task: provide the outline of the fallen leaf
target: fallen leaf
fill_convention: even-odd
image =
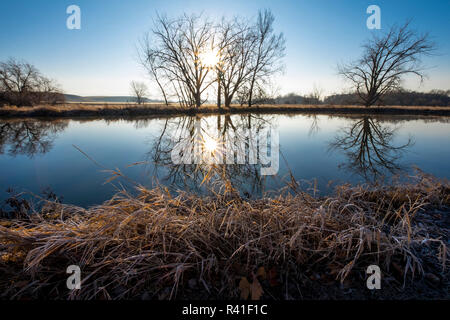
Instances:
[[[251,299],[254,300],[260,300],[261,297],[263,293],[263,290],[261,285],[256,276],[254,279],[250,287],[251,295]]]
[[[241,292],[241,296],[240,294],[241,299],[246,300],[247,300],[250,294],[250,284],[248,281],[246,277],[242,277],[239,283],[239,288]]]

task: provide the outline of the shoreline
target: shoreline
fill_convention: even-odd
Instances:
[[[218,108],[214,105],[205,105],[197,109],[183,109],[174,105],[167,106],[160,104],[133,105],[121,104],[67,104],[60,106],[12,107],[6,107],[0,108],[0,119],[21,118],[75,118],[82,117],[149,116],[159,116],[164,115],[177,116],[182,115],[223,114],[265,113],[328,114],[348,114],[401,115],[450,116],[450,107],[408,106],[393,106],[371,107],[344,105],[265,105],[250,107],[233,106],[229,108]]]
[[[25,299],[134,299],[139,300],[208,299],[246,299],[242,285],[249,282],[258,283],[257,299],[267,300],[278,299],[354,299],[399,300],[415,298],[428,299],[448,299],[448,221],[446,217],[450,212],[450,185],[427,175],[419,175],[411,182],[395,186],[357,187],[340,186],[331,197],[319,198],[303,193],[293,196],[247,200],[232,192],[205,198],[187,193],[175,196],[160,188],[151,189],[139,188],[139,195],[133,196],[125,192],[119,193],[101,205],[85,209],[48,201],[41,210],[32,215],[20,215],[12,219],[0,219],[0,287],[4,298]],[[82,290],[72,292],[65,290],[66,277],[65,266],[79,263],[85,279]],[[366,267],[374,264],[381,268],[383,289],[373,293],[365,287]],[[54,288],[60,288],[65,295],[55,295]],[[31,283],[24,289],[22,283]]]

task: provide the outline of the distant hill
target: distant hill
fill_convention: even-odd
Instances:
[[[69,94],[65,94],[66,101],[69,102],[82,102],[86,103],[91,102],[119,103],[134,102],[136,101],[136,98],[131,96],[81,96]],[[149,99],[145,99],[145,102],[163,102],[159,100]]]

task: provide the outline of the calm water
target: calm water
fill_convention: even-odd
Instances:
[[[62,120],[46,121],[0,120],[0,201],[8,196],[6,190],[10,188],[17,192],[29,191],[40,195],[44,189],[51,190],[65,202],[85,206],[98,204],[109,198],[119,187],[133,190],[133,181],[150,187],[158,181],[171,188],[204,192],[202,181],[207,173],[213,183],[215,177],[225,177],[246,196],[256,197],[263,192],[278,191],[290,178],[289,171],[305,190],[316,184],[318,192],[325,194],[331,192],[334,185],[345,182],[354,183],[374,181],[383,177],[389,178],[394,174],[410,174],[414,165],[438,177],[450,178],[450,127],[449,118],[390,116],[360,116],[344,117],[340,116],[274,115],[213,115],[199,118],[191,117],[121,120]],[[171,152],[175,144],[192,137],[194,130],[220,143],[222,138],[231,137],[245,141],[245,132],[265,132],[271,128],[278,131],[280,148],[279,169],[277,176],[261,176],[261,166],[251,164],[229,165],[193,165],[173,164]],[[112,174],[104,169],[118,169],[128,178],[119,178],[105,184]]]

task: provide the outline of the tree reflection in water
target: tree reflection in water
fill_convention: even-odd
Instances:
[[[213,116],[195,117],[191,116],[168,118],[161,120],[161,129],[149,143],[147,155],[146,175],[172,188],[197,192],[212,188],[217,191],[221,189],[238,190],[244,195],[258,195],[265,193],[269,178],[272,190],[275,184],[281,187],[285,186],[281,177],[261,176],[260,158],[255,165],[249,159],[249,148],[250,144],[249,133],[254,137],[270,129],[276,115],[264,115],[250,114],[240,115],[220,114]],[[374,117],[365,116],[352,122],[350,126],[341,130],[329,146],[329,150],[341,152],[346,156],[346,160],[340,166],[359,174],[367,180],[373,180],[385,175],[398,173],[402,168],[399,163],[403,153],[413,143],[411,139],[401,145],[395,145],[396,127],[381,121]],[[7,154],[11,156],[26,155],[31,158],[35,155],[49,152],[58,133],[62,132],[68,125],[68,120],[48,121],[22,120],[1,120],[0,125],[0,154]],[[172,157],[172,151],[177,144],[193,144],[197,139],[203,143],[202,157],[213,161],[203,161],[199,164],[174,164]],[[223,141],[232,141],[234,149],[244,148],[245,159],[238,161],[236,154],[233,164],[227,164],[223,157]],[[315,116],[311,116],[312,123],[309,133],[310,138],[319,131],[319,119]],[[133,119],[137,128],[149,126],[153,119]]]
[[[7,120],[5,121],[0,121],[0,154],[8,153],[10,156],[25,155],[31,158],[37,154],[44,154],[50,151],[57,133],[62,132],[68,125],[68,120],[48,121],[22,120]]]
[[[165,120],[160,134],[153,140],[151,148],[147,155],[148,162],[154,165],[153,172],[147,172],[150,176],[158,178],[158,173],[164,171],[160,181],[175,188],[194,191],[206,191],[202,188],[206,185],[208,190],[223,191],[239,190],[247,196],[264,192],[264,185],[266,177],[260,175],[260,164],[249,164],[249,144],[255,140],[249,139],[249,132],[256,137],[260,131],[270,128],[272,116],[250,115],[236,115],[232,117],[228,114],[213,117],[183,117]],[[200,141],[202,148],[200,153],[202,158],[200,163],[192,164],[174,164],[172,157],[172,151],[176,145],[195,145],[195,141]],[[234,164],[228,164],[224,156],[225,142],[232,141],[234,148],[244,148],[246,160],[239,162],[235,153]]]
[[[347,156],[347,162],[339,166],[352,171],[363,177],[368,181],[374,181],[385,176],[387,173],[394,174],[400,173],[404,169],[399,163],[403,153],[414,143],[411,137],[406,143],[398,146],[393,145],[396,132],[398,128],[383,124],[381,121],[365,115],[362,119],[358,119],[348,127],[342,130],[329,145],[329,151],[339,150]]]

